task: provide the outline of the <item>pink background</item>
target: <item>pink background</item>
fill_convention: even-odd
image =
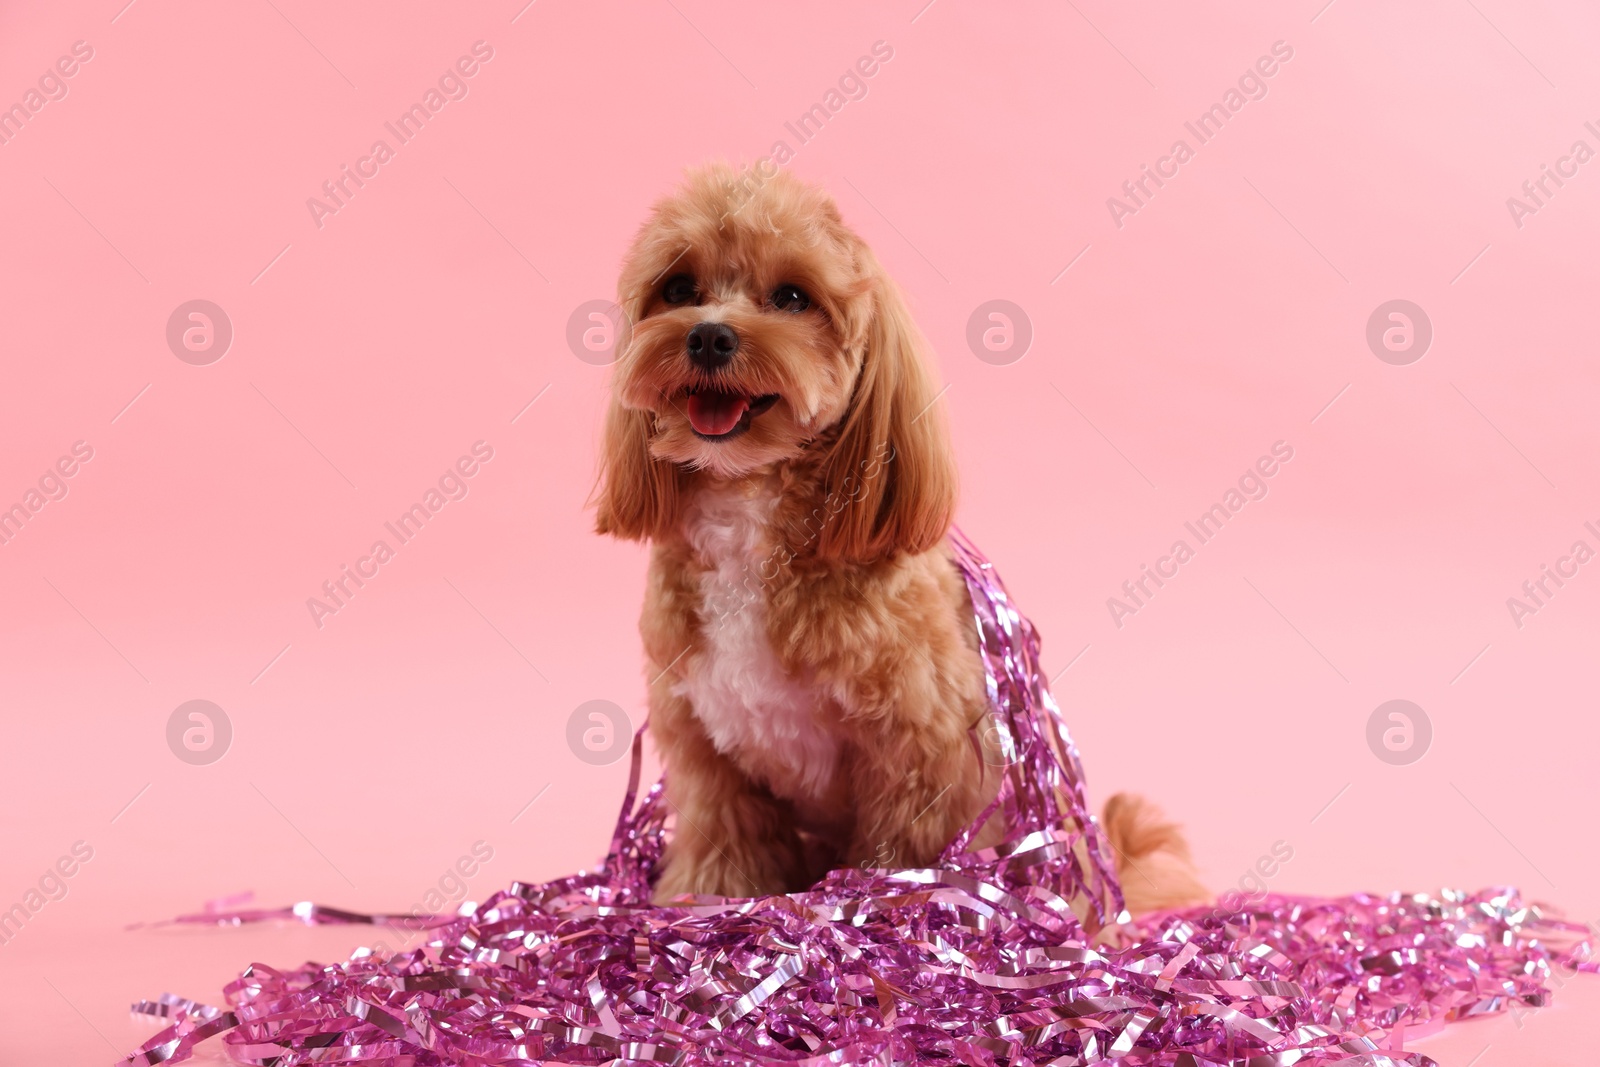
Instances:
[[[1039,627],[1096,796],[1137,788],[1186,822],[1210,883],[1226,889],[1280,839],[1295,851],[1270,888],[1315,893],[1513,883],[1585,920],[1600,917],[1600,864],[1591,845],[1600,564],[1590,563],[1519,629],[1505,602],[1600,520],[1592,317],[1600,162],[1590,162],[1518,228],[1505,202],[1600,121],[1599,15],[1573,1],[1236,2],[1219,11],[1150,4],[833,3],[769,9],[715,0],[353,5],[106,0],[0,8],[0,104],[22,96],[79,39],[95,54],[1,151],[6,388],[0,396],[0,503],[10,505],[80,439],[95,455],[0,553],[0,704],[4,710],[0,907],[10,906],[80,839],[95,854],[0,952],[4,1062],[108,1063],[153,1032],[126,1005],[167,990],[209,1001],[244,963],[336,958],[365,938],[351,929],[125,930],[249,888],[267,905],[306,899],[363,910],[410,908],[479,840],[494,848],[469,895],[590,865],[604,850],[627,768],[581,763],[565,744],[567,715],[584,700],[613,699],[638,720],[643,689],[635,627],[644,552],[592,536],[586,507],[607,370],[577,359],[564,338],[574,308],[609,294],[627,238],[686,164],[799,148],[790,168],[825,185],[905,287],[938,354],[965,483],[961,520]],[[1445,1064],[1579,1063],[1579,1027],[1600,1001],[1588,978],[1531,1018],[1464,1024],[1422,1046]],[[495,450],[469,487],[319,631],[304,604],[479,439]],[[1295,459],[1136,616],[1115,627],[1105,602],[1279,439]],[[452,101],[319,230],[305,204],[480,39],[495,52]],[[1436,336],[1420,362],[1390,366],[1366,347],[1367,316],[1395,297],[1425,308]],[[165,345],[168,315],[196,297],[224,307],[236,336],[220,362],[190,366]],[[1422,761],[1393,767],[1367,749],[1367,716],[1395,697],[1419,703],[1435,733]],[[220,762],[193,767],[167,749],[167,717],[192,698],[221,705],[235,734]],[[982,363],[964,339],[974,308],[997,297],[1023,307],[1035,336],[1020,362]],[[1294,55],[1207,145],[1183,130],[1280,39]],[[895,54],[806,146],[785,129],[881,39]],[[1183,136],[1196,154],[1120,229],[1105,202]]]

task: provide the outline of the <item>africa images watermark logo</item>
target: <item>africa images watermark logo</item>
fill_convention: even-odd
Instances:
[[[233,339],[233,325],[227,313],[215,302],[203,299],[193,299],[179,305],[169,316],[165,334],[169,350],[182,361],[194,366],[207,366],[223,358],[231,346]]]
[[[62,455],[13,503],[7,506],[0,502],[0,545],[9,544],[35,516],[45,508],[48,503],[65,499],[70,490],[68,480],[78,473],[95,455],[93,447],[82,439],[72,445],[70,455]]]
[[[422,97],[392,121],[385,122],[384,127],[396,142],[392,147],[386,139],[380,138],[373,142],[367,155],[359,157],[353,166],[341,163],[339,175],[322,183],[322,198],[314,196],[307,199],[306,206],[317,229],[324,228],[326,216],[339,214],[367,183],[379,175],[382,166],[394,159],[399,149],[420,134],[428,122],[442,111],[449,102],[464,100],[470,91],[468,80],[476,75],[495,55],[494,48],[482,39],[473,43],[470,55],[462,55],[423,93]]]
[[[19,935],[24,926],[50,902],[59,902],[67,897],[70,887],[68,883],[94,856],[94,847],[85,841],[79,840],[71,844],[69,852],[61,855],[24,893],[19,901],[0,913],[0,946],[8,944]]]
[[[95,55],[92,45],[82,39],[73,43],[70,55],[62,55],[38,77],[34,86],[29,87],[8,107],[0,106],[0,145],[9,144],[49,103],[65,99],[70,91],[67,79],[74,77]]]
[[[871,45],[870,53],[861,56],[839,76],[834,86],[830,86],[817,101],[793,121],[785,121],[784,127],[797,141],[795,148],[782,138],[776,139],[765,156],[744,167],[730,185],[730,207],[723,218],[737,214],[760,188],[777,176],[780,170],[796,157],[798,150],[817,137],[829,122],[845,109],[848,103],[865,99],[869,92],[868,80],[874,77],[895,55],[892,45],[882,39]]]
[[[1227,123],[1251,101],[1259,101],[1269,95],[1268,81],[1295,55],[1293,47],[1283,40],[1274,41],[1269,55],[1262,55],[1224,93],[1221,99],[1183,126],[1196,142],[1192,147],[1186,139],[1178,138],[1166,154],[1156,159],[1153,169],[1149,164],[1141,164],[1139,176],[1124,182],[1122,186],[1123,197],[1108,197],[1106,204],[1112,222],[1119,230],[1125,226],[1125,217],[1137,214],[1169,180],[1176,178],[1184,165],[1194,158],[1198,149],[1220,134]]]
[[[1033,328],[1031,320],[1023,308],[1011,301],[1002,299],[993,299],[980,304],[970,315],[966,329],[966,337],[969,348],[980,361],[996,366],[1003,366],[1015,363],[1025,356],[1033,341]]]
[[[1522,183],[1521,196],[1507,197],[1506,205],[1512,221],[1517,229],[1523,228],[1526,218],[1537,214],[1564,186],[1567,180],[1577,177],[1582,166],[1595,157],[1595,149],[1582,139],[1573,141],[1568,153],[1557,158],[1553,167],[1541,162],[1539,175]],[[1600,140],[1600,130],[1593,121],[1586,121],[1583,127],[1591,134]]]
[[[1199,548],[1217,536],[1232,518],[1242,512],[1248,502],[1263,500],[1269,493],[1268,480],[1277,474],[1294,456],[1294,449],[1286,441],[1280,440],[1273,444],[1269,454],[1258,458],[1220,498],[1193,520],[1184,522],[1184,529],[1196,542],[1192,545],[1182,536],[1173,543],[1167,554],[1156,558],[1154,565],[1141,564],[1140,575],[1121,584],[1123,597],[1107,597],[1106,605],[1115,626],[1120,629],[1124,626],[1126,617],[1138,614],[1165,584],[1179,574],[1182,566],[1194,558]]]
[[[231,745],[233,734],[231,719],[221,707],[208,700],[198,699],[188,701],[178,706],[169,716],[165,732],[169,750],[180,760],[191,765],[202,766],[217,762],[226,754]]]
[[[1539,575],[1522,583],[1520,595],[1507,598],[1506,605],[1512,621],[1518,630],[1523,629],[1527,617],[1538,614],[1567,582],[1579,575],[1581,566],[1595,557],[1597,551],[1581,538],[1574,541],[1566,554],[1556,558],[1553,566],[1541,562]],[[1584,528],[1600,542],[1600,529],[1593,521],[1585,521]]]
[[[323,597],[311,596],[305,601],[312,620],[319,631],[324,627],[326,617],[339,614],[366,584],[381,573],[381,568],[395,558],[398,550],[419,535],[425,526],[443,510],[448,502],[464,500],[470,492],[469,482],[495,455],[493,446],[480,439],[472,445],[470,455],[461,455],[417,501],[391,521],[384,522],[384,529],[396,542],[392,546],[385,537],[375,540],[366,554],[356,559],[354,564],[342,564],[338,576],[322,583]]]
[[[1405,766],[1416,762],[1423,757],[1431,746],[1433,731],[1431,719],[1420,706],[1410,700],[1394,699],[1379,705],[1369,716],[1366,727],[1366,737],[1369,749],[1380,760],[1393,766]]]
[[[363,950],[380,958],[404,950],[421,934],[436,925],[439,916],[447,906],[455,907],[458,915],[466,907],[469,890],[469,879],[476,877],[495,856],[495,849],[488,841],[480,839],[472,844],[470,852],[464,853],[443,870],[442,874],[420,894],[420,899],[411,906],[403,916],[392,916],[399,921],[388,924],[406,933],[397,945],[390,946],[384,938],[375,939],[365,950],[357,949],[358,956]]]
[[[580,704],[570,713],[566,727],[566,738],[569,749],[579,760],[594,766],[602,766],[614,763],[630,750],[633,737],[632,723],[625,710],[612,701],[597,699]]]
[[[1365,336],[1369,349],[1383,362],[1396,366],[1407,366],[1420,360],[1429,350],[1433,337],[1433,325],[1427,313],[1412,300],[1394,299],[1379,305],[1371,314],[1366,325]]]
[[[593,366],[607,366],[616,362],[627,347],[631,325],[623,308],[613,300],[593,299],[580,304],[569,316],[566,331],[567,346],[578,359]]]

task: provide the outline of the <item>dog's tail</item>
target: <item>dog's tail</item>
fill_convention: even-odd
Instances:
[[[1207,902],[1211,895],[1201,882],[1194,868],[1187,844],[1178,825],[1167,820],[1160,810],[1143,797],[1120,792],[1106,802],[1100,822],[1115,852],[1117,869],[1127,907],[1134,915]]]

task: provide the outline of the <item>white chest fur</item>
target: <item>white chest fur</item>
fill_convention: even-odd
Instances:
[[[774,491],[739,486],[697,492],[685,516],[685,532],[690,544],[708,568],[701,579],[704,644],[677,691],[688,699],[716,748],[736,761],[748,774],[765,782],[773,792],[802,806],[821,798],[834,778],[840,745],[819,718],[820,697],[808,678],[791,676],[779,662],[768,636],[767,584],[760,576],[771,578],[777,565],[766,529],[777,499]]]

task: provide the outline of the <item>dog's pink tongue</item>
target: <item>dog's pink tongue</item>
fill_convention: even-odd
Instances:
[[[703,390],[687,395],[687,414],[692,426],[698,433],[708,436],[722,436],[733,430],[749,407],[749,397],[739,394]]]

